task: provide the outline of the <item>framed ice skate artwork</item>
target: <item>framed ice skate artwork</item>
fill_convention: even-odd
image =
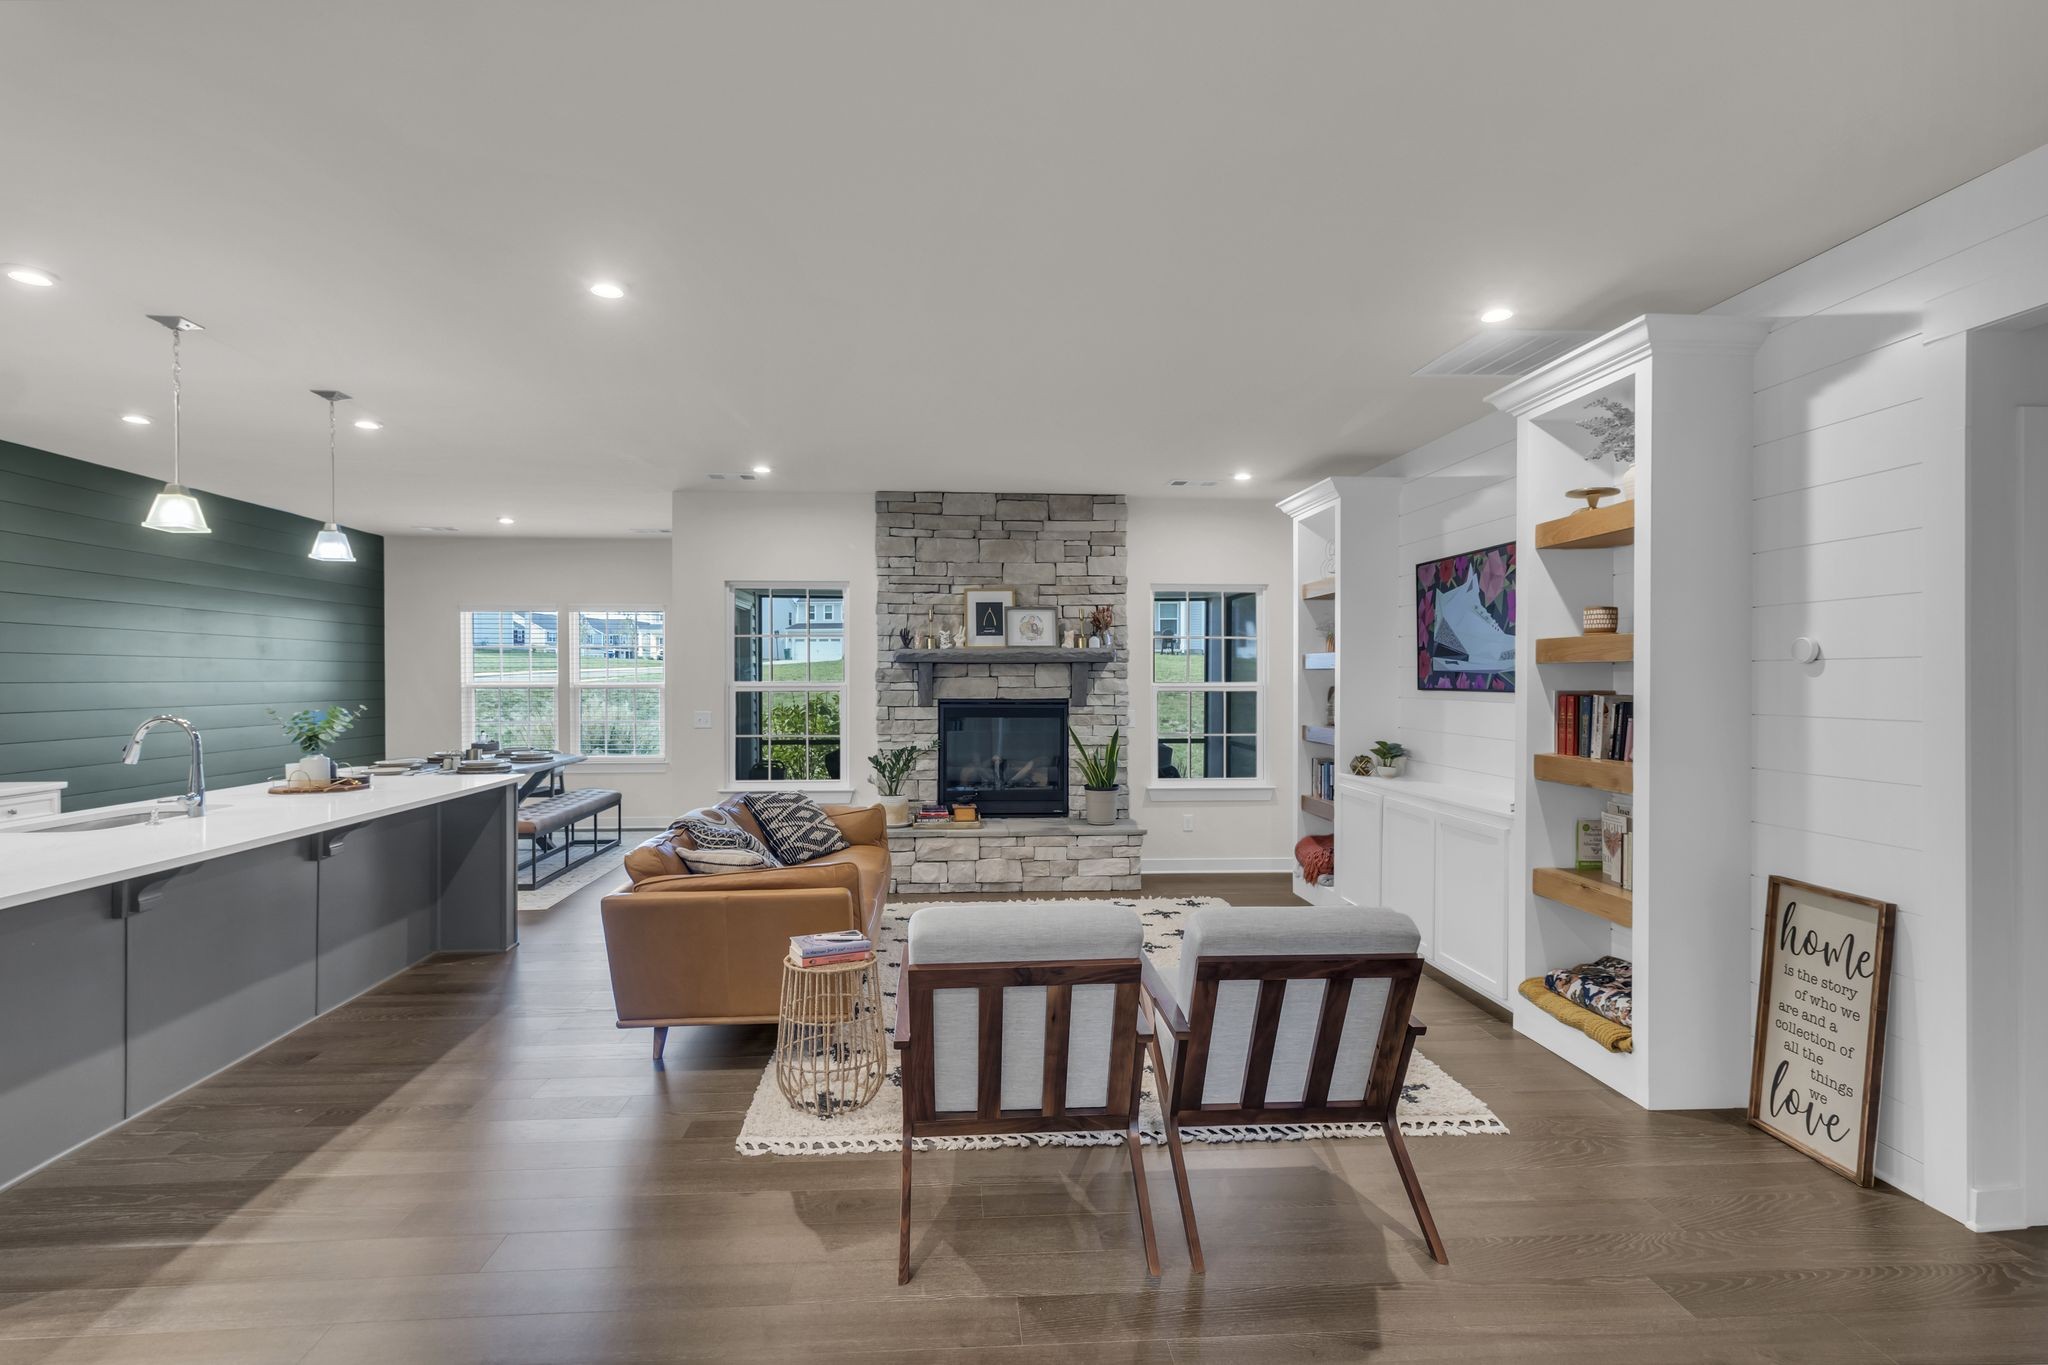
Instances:
[[[1516,552],[1513,541],[1416,565],[1416,620],[1418,659],[1419,690],[1511,693],[1515,690]]]

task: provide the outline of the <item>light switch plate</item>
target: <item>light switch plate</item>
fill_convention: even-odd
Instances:
[[[694,715],[693,723],[694,728],[701,729],[714,728],[713,712],[705,711],[696,711]]]

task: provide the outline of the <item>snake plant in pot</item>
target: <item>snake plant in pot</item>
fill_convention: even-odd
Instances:
[[[921,746],[911,745],[887,750],[870,756],[869,761],[875,773],[875,782],[885,813],[885,824],[900,827],[911,824],[910,801],[901,792],[902,785],[924,751]]]
[[[1116,800],[1121,742],[1121,732],[1119,727],[1100,748],[1091,750],[1070,726],[1070,735],[1078,754],[1078,764],[1085,787],[1085,819],[1090,825],[1110,825],[1116,821]]]

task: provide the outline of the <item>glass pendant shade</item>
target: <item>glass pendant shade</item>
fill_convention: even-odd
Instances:
[[[317,533],[308,557],[313,560],[332,562],[355,562],[351,546],[345,533],[333,522],[329,522]]]
[[[180,484],[171,483],[155,496],[148,514],[142,524],[145,528],[177,534],[209,534],[210,530],[199,501]]]

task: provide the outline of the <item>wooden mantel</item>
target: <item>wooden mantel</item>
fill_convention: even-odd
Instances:
[[[1071,707],[1085,707],[1096,670],[1115,659],[1114,648],[1070,648],[1054,646],[992,646],[981,648],[923,649],[898,649],[891,655],[896,664],[912,666],[916,672],[918,706],[934,705],[936,669],[940,664],[1021,664],[1062,663],[1069,667]]]

